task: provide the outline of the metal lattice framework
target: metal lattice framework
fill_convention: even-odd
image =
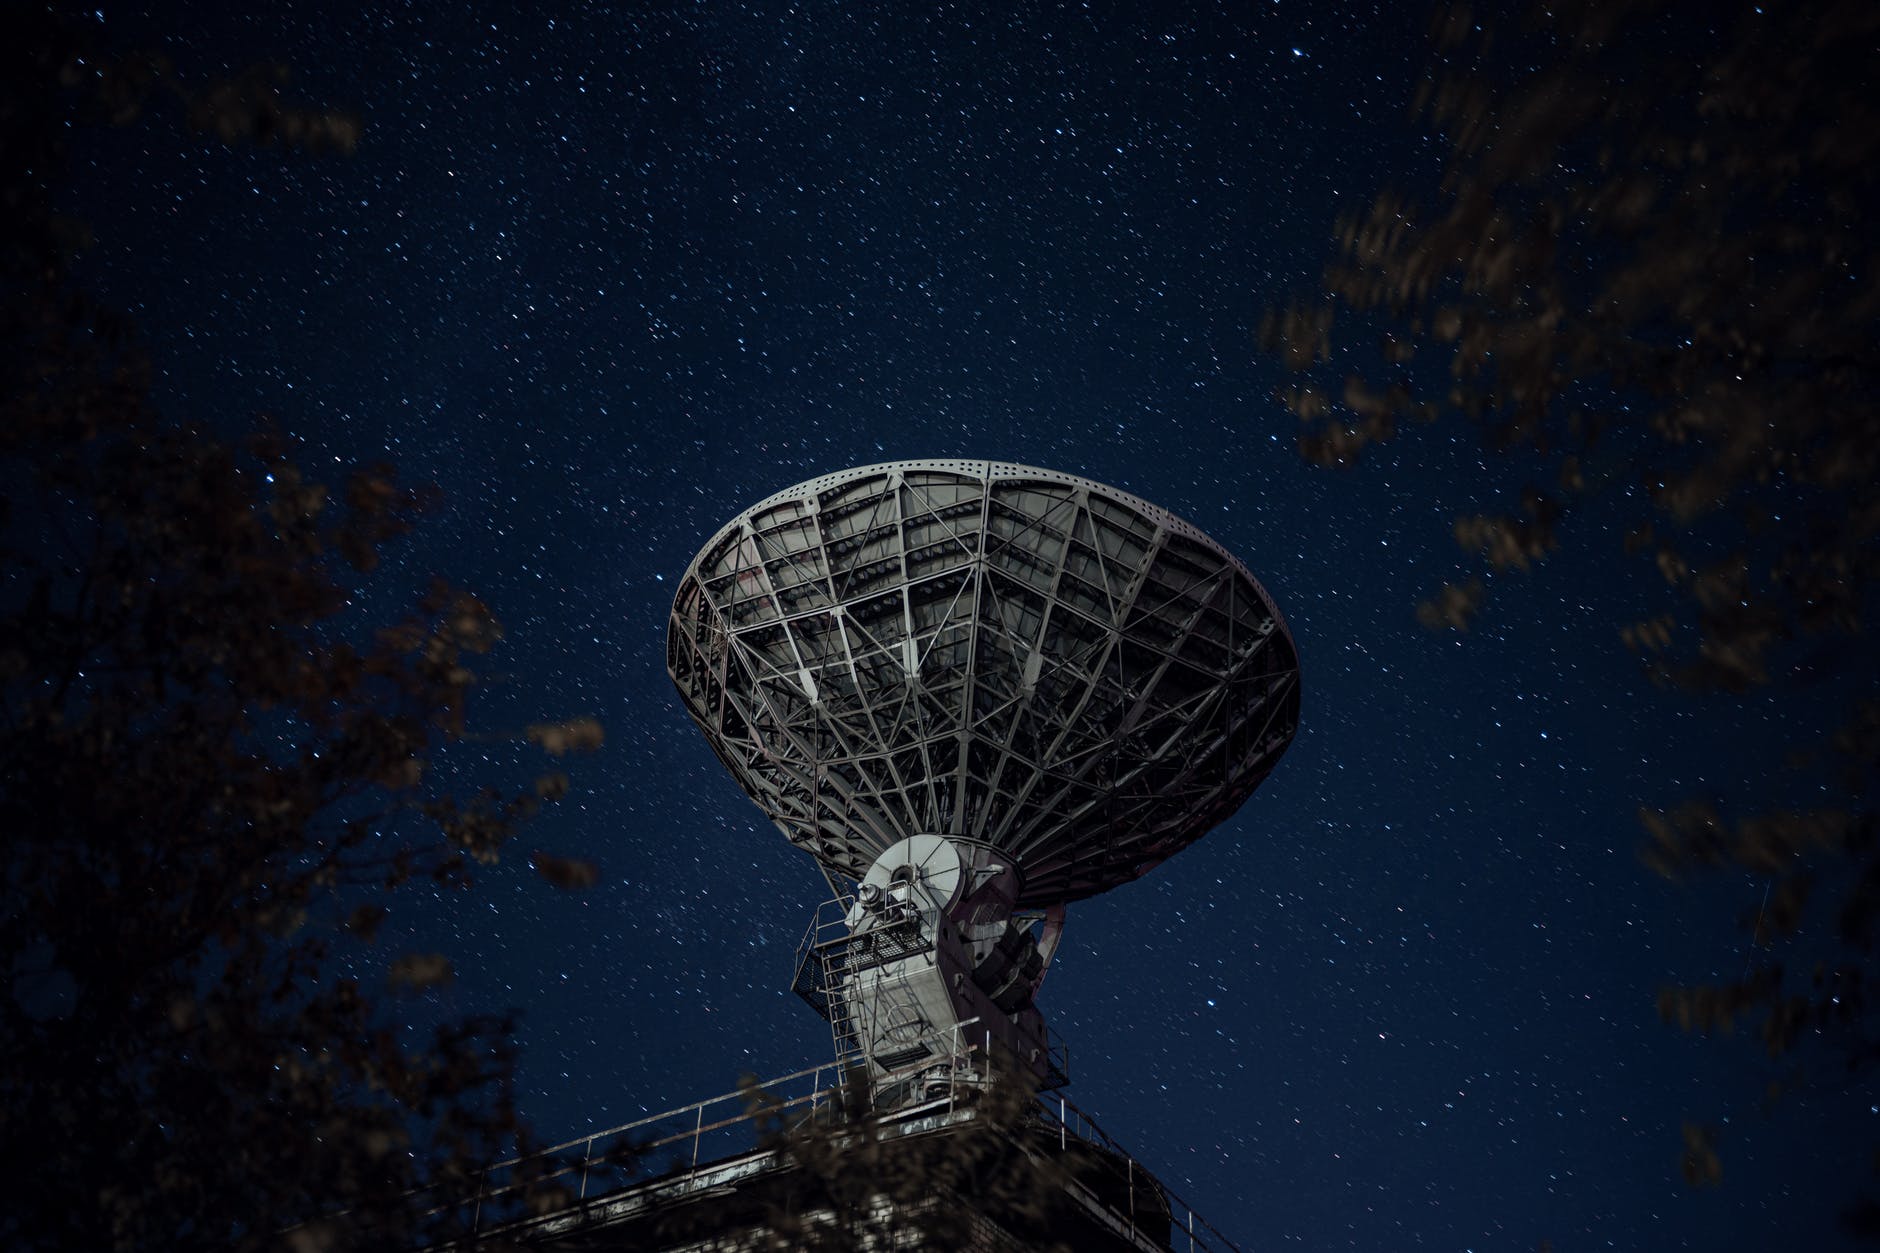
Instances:
[[[727,525],[696,557],[677,590],[669,628],[668,669],[688,708],[729,770],[790,839],[835,874],[858,879],[881,851],[912,834],[939,834],[991,844],[1011,858],[1022,876],[1021,907],[1074,901],[1136,878],[1235,812],[1293,739],[1300,707],[1296,647],[1274,603],[1242,563],[1194,527],[1139,498],[1076,476],[997,462],[922,459],[865,467],[816,478],[766,499]]]

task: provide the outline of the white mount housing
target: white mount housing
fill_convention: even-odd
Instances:
[[[1040,932],[1013,914],[1020,887],[1016,870],[990,846],[933,835],[917,835],[893,845],[869,867],[843,919],[846,934],[805,955],[822,964],[839,1047],[844,1036],[883,1073],[917,1067],[928,1057],[992,1045],[1046,1082],[1052,1067],[1045,1027],[1032,1002],[1062,931],[1062,907],[1046,912]]]

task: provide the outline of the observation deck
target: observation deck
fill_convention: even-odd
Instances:
[[[577,1138],[491,1168],[474,1196],[447,1207],[465,1231],[455,1248],[516,1244],[563,1253],[622,1249],[675,1251],[718,1247],[760,1234],[776,1206],[787,1206],[814,1222],[817,1187],[784,1145],[774,1142],[775,1127],[825,1120],[841,1109],[856,1107],[842,1071],[825,1064]],[[997,1133],[1010,1151],[1056,1166],[1049,1203],[1052,1239],[1099,1253],[1238,1253],[1235,1245],[1060,1093],[1034,1097],[1014,1127]],[[963,1134],[977,1120],[984,1088],[963,1083],[881,1117],[866,1134],[882,1145]],[[1023,1219],[980,1204],[972,1195],[934,1195],[936,1204],[967,1207],[988,1248],[1026,1248]],[[956,1032],[950,1046],[962,1070],[984,1062],[966,1030]],[[924,1221],[921,1212],[902,1215],[910,1230]],[[877,1211],[876,1219],[895,1227],[894,1214]]]

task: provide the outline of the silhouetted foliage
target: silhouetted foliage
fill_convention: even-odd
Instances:
[[[478,1206],[484,1215],[469,1248],[778,1251],[1054,1250],[1135,1247],[1130,1238],[1167,1242],[1175,1231],[1170,1198],[1157,1181],[1118,1151],[1060,1125],[1037,1100],[1031,1078],[1002,1074],[988,1087],[964,1081],[906,1104],[874,1107],[865,1075],[852,1071],[836,1089],[782,1099],[747,1076],[740,1085],[745,1108],[729,1118],[717,1099],[658,1117],[621,1140],[613,1131],[517,1162],[507,1162],[446,1200],[467,1217]],[[491,1219],[490,1200],[520,1193],[522,1203]],[[1200,1247],[1221,1247],[1203,1223]]]
[[[1873,611],[1880,552],[1880,278],[1879,109],[1873,87],[1880,9],[1859,3],[1698,6],[1586,0],[1536,7],[1525,27],[1495,26],[1461,5],[1444,6],[1434,24],[1441,72],[1418,105],[1447,152],[1439,187],[1422,200],[1391,192],[1340,225],[1322,296],[1268,316],[1262,342],[1300,376],[1282,397],[1305,423],[1300,450],[1319,464],[1350,465],[1409,421],[1463,424],[1505,457],[1491,468],[1484,494],[1528,474],[1519,509],[1459,517],[1455,541],[1492,572],[1529,571],[1570,538],[1572,519],[1593,498],[1626,516],[1625,553],[1655,569],[1667,591],[1619,631],[1658,682],[1700,692],[1793,694],[1806,681],[1834,677],[1855,693],[1871,689],[1873,670],[1859,634]],[[1769,905],[1744,921],[1770,958],[1731,983],[1663,991],[1663,1016],[1693,1031],[1751,1023],[1773,1057],[1818,1034],[1839,1042],[1847,1066],[1865,1070],[1880,1054],[1871,1005],[1876,897],[1875,780],[1880,777],[1880,704],[1862,700],[1812,763],[1828,785],[1821,805],[1728,818],[1710,801],[1645,816],[1648,862],[1668,877],[1730,865],[1766,879]],[[1418,612],[1427,626],[1466,629],[1482,608],[1484,581],[1445,585]],[[1713,1183],[1723,1168],[1707,1131],[1686,1126],[1685,1177]]]
[[[234,442],[152,410],[141,349],[128,325],[74,286],[65,262],[85,232],[51,213],[69,123],[132,124],[149,105],[180,103],[184,121],[214,138],[349,149],[359,128],[346,116],[283,105],[270,74],[249,74],[191,90],[159,58],[99,56],[76,27],[31,9],[9,25],[0,129],[0,202],[9,214],[0,267],[0,801],[0,972],[0,1123],[8,1201],[0,1209],[0,1244],[19,1249],[330,1247],[399,1241],[426,1227],[412,1189],[465,1178],[526,1134],[513,1103],[511,1019],[481,1014],[419,1030],[401,1024],[411,997],[452,977],[444,955],[374,950],[389,896],[402,888],[461,888],[566,781],[550,774],[533,788],[455,795],[428,767],[442,747],[463,736],[476,662],[502,635],[480,600],[440,581],[391,621],[367,613],[356,596],[386,549],[416,524],[426,498],[377,465],[322,483],[296,462],[293,442],[266,430]],[[578,864],[556,860],[553,881],[579,884]],[[561,748],[598,743],[586,729]]]
[[[1063,1165],[1041,1151],[1031,1084],[1008,1076],[984,1090],[973,1089],[961,1105],[971,1116],[942,1130],[907,1133],[892,1118],[861,1105],[826,1109],[820,1116],[789,1121],[776,1112],[762,1089],[747,1084],[747,1095],[764,1143],[782,1156],[800,1181],[768,1209],[753,1244],[738,1243],[739,1248],[849,1253],[885,1248],[916,1251],[998,1247],[996,1231],[1027,1238],[1026,1247],[1043,1251],[1064,1247],[1054,1217],[1068,1175]],[[854,1082],[849,1091],[865,1092],[866,1083]]]

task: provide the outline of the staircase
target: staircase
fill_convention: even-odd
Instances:
[[[798,950],[792,989],[830,1023],[836,1059],[846,1065],[870,1061],[889,1068],[911,1059],[897,1056],[868,1057],[867,1040],[879,1037],[879,1021],[863,1021],[864,1014],[880,1017],[900,1008],[914,1014],[912,997],[897,1005],[891,995],[870,997],[864,1005],[856,994],[856,978],[867,971],[924,952],[928,946],[917,917],[851,934],[843,921],[846,903],[840,899],[824,903]],[[931,1051],[920,1045],[919,1054]]]

